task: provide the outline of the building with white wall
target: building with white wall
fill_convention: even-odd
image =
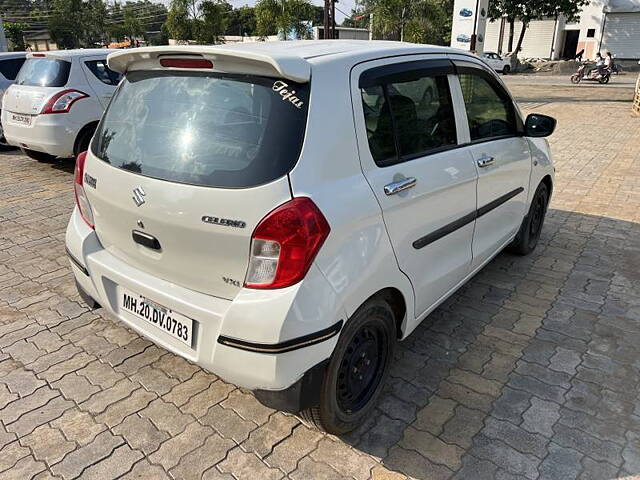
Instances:
[[[580,51],[584,49],[583,58],[593,59],[598,51],[603,53],[610,51],[619,59],[640,59],[640,0],[593,0],[582,11],[578,22],[568,22],[563,18],[532,21],[526,31],[520,57],[526,57],[554,59],[572,58]],[[508,53],[509,24],[505,19],[486,23],[484,50]],[[521,22],[515,22],[513,46],[515,48],[522,26]]]

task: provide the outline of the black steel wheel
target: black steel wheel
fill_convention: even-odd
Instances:
[[[339,339],[326,371],[318,405],[300,413],[302,418],[322,430],[338,435],[351,431],[363,422],[374,408],[386,381],[393,356],[396,338],[395,316],[389,303],[383,297],[374,297],[363,304],[345,325]]]
[[[538,187],[533,197],[529,211],[527,215],[523,220],[520,229],[513,242],[509,245],[508,250],[519,255],[526,255],[532,252],[536,247],[540,237],[547,209],[549,197],[549,191],[544,181]]]
[[[385,355],[379,352],[387,352],[387,345],[390,340],[385,329],[379,324],[365,324],[356,332],[346,350],[339,368],[337,386],[337,403],[341,410],[347,413],[358,411],[369,401],[382,377],[387,359]]]

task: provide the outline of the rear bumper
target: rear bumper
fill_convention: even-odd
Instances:
[[[94,231],[87,226],[74,208],[66,233],[66,246],[71,259],[72,269],[82,296],[101,305],[114,316],[131,328],[168,350],[189,360],[241,387],[269,392],[260,394],[272,405],[282,404],[295,405],[295,398],[306,399],[312,390],[305,374],[330,357],[337,341],[341,324],[346,318],[344,311],[338,304],[335,292],[317,268],[313,267],[303,282],[292,287],[276,291],[243,290],[231,301],[186,289],[133,268],[102,247]],[[195,321],[193,347],[188,346],[142,319],[119,308],[118,285],[140,294]],[[301,387],[294,387],[299,380]],[[313,378],[317,383],[317,372]]]
[[[46,153],[50,155],[62,157],[71,157],[74,153],[74,146],[76,138],[83,125],[79,125],[74,122],[70,114],[37,115],[32,117],[32,122],[30,126],[18,125],[8,120],[10,113],[3,109],[1,119],[6,142],[10,145]]]

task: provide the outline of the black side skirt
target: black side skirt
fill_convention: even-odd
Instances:
[[[498,207],[525,190],[522,186],[501,196],[482,207],[416,240],[412,244],[415,249],[420,249],[463,227]]]

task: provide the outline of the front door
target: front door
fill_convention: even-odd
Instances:
[[[475,68],[468,64],[457,66],[459,80],[463,95],[469,131],[471,152],[479,175],[477,190],[478,209],[473,242],[473,260],[472,269],[482,265],[511,240],[517,232],[525,215],[531,166],[531,156],[527,140],[522,134],[522,121],[510,96],[493,74],[479,67]]]
[[[398,59],[395,64],[387,60],[363,64],[354,68],[352,75],[352,94],[357,135],[363,171],[382,209],[383,218],[400,268],[409,278],[414,288],[416,317],[420,317],[432,309],[469,274],[472,258],[471,245],[475,220],[477,171],[468,148],[459,148],[460,140],[456,126],[456,116],[464,115],[452,103],[451,84],[457,87],[452,64],[449,60],[433,60],[412,56]]]

